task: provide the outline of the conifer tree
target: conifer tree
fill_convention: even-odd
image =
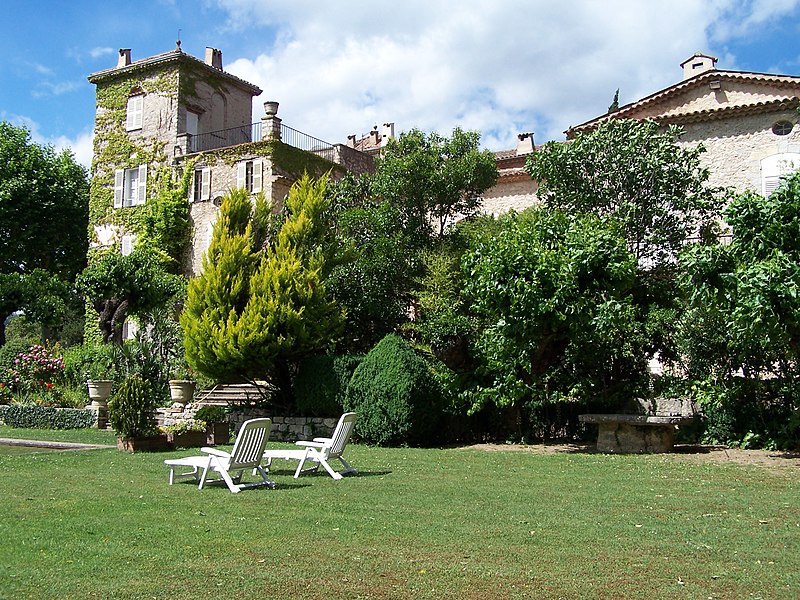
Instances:
[[[220,217],[214,228],[212,242],[204,259],[202,275],[190,282],[187,301],[181,320],[185,335],[186,358],[191,367],[218,381],[267,381],[276,392],[274,402],[287,405],[291,398],[291,373],[294,365],[303,356],[331,345],[343,326],[344,312],[327,296],[324,281],[326,258],[323,248],[325,233],[323,217],[327,207],[325,196],[326,180],[312,181],[307,175],[293,185],[286,203],[286,218],[272,240],[265,239],[269,217],[269,206],[261,196],[253,208],[246,192],[236,189],[223,200]]]

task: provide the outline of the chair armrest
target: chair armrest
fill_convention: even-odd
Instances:
[[[326,443],[330,443],[332,442],[332,438],[320,437],[313,438],[314,443],[315,442]]]
[[[316,441],[306,441],[300,440],[302,441],[295,441],[296,445],[308,448],[323,448],[327,445],[325,443]]]
[[[231,457],[230,453],[214,448],[206,447],[202,447],[200,450],[205,453],[216,456],[226,458]]]

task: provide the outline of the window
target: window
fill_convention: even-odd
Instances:
[[[193,190],[192,197],[194,202],[209,200],[210,198],[210,190],[211,168],[202,168],[194,170],[193,185]]]
[[[766,197],[779,187],[783,179],[794,172],[800,165],[800,154],[796,153],[784,153],[777,154],[764,158],[761,162],[762,195]]]
[[[141,129],[143,125],[143,94],[139,94],[128,97],[127,109],[126,130],[130,131],[133,130]]]
[[[237,172],[237,187],[244,187],[248,192],[255,193],[262,191],[262,164],[261,160],[251,160],[238,163]]]
[[[122,255],[126,256],[131,254],[135,245],[136,239],[136,235],[132,234],[126,234],[121,236],[121,246],[120,250]]]
[[[772,132],[776,135],[781,136],[789,135],[793,128],[793,124],[788,121],[779,121],[774,124],[772,128]]]
[[[147,168],[145,164],[138,167],[130,169],[119,169],[115,171],[114,190],[114,208],[129,207],[144,204],[146,200],[146,190]]]

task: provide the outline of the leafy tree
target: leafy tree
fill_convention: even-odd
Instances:
[[[682,346],[690,379],[702,382],[710,427],[718,431],[724,429],[728,438],[717,438],[727,442],[740,441],[748,435],[763,435],[762,443],[768,440],[790,447],[800,442],[800,407],[797,384],[800,373],[800,173],[796,173],[767,198],[748,192],[737,197],[725,211],[725,217],[732,229],[731,245],[712,244],[692,246],[681,258],[685,271],[680,281],[687,297],[687,309],[680,322]],[[729,420],[729,425],[721,429],[719,419]]]
[[[527,404],[534,406],[561,400],[605,400],[631,392],[643,370],[643,357],[628,342],[633,315],[629,292],[634,279],[635,263],[618,228],[596,216],[569,216],[559,211],[536,209],[519,215],[511,215],[500,221],[501,229],[496,238],[480,240],[463,258],[465,291],[472,310],[483,322],[476,346],[479,362],[478,373],[484,381],[469,392],[472,410],[476,411],[489,404],[520,409]]]
[[[85,295],[99,316],[99,325],[104,343],[112,342],[118,345],[122,344],[122,326],[129,315],[143,316],[161,306],[181,292],[185,286],[185,281],[181,276],[171,275],[165,270],[163,256],[154,250],[138,245],[131,254],[124,256],[113,251],[108,252],[88,266],[79,276],[76,283],[78,287]]]
[[[203,273],[189,283],[189,291],[181,322],[184,331],[187,362],[196,370],[219,381],[247,380],[255,383],[266,378],[276,391],[275,403],[287,405],[291,402],[291,376],[294,365],[305,355],[331,347],[345,320],[342,310],[328,296],[323,277],[326,257],[322,243],[326,236],[320,224],[327,205],[325,194],[326,178],[315,181],[305,176],[294,184],[286,201],[287,216],[274,239],[264,238],[269,220],[269,206],[261,197],[253,208],[245,191],[235,189],[224,198],[208,252],[203,261]]]
[[[87,246],[88,202],[88,184],[85,169],[76,163],[72,154],[68,150],[57,154],[52,147],[39,145],[30,141],[30,133],[24,128],[0,121],[0,346],[5,340],[4,322],[11,313],[21,308],[21,302],[36,282],[43,283],[43,275],[36,275],[26,282],[26,277],[38,269],[45,271],[65,282],[71,282],[84,266]]]
[[[477,132],[467,131],[455,128],[450,139],[435,133],[426,134],[416,129],[400,135],[399,139],[390,141],[383,154],[378,160],[372,186],[373,193],[392,202],[401,209],[406,225],[440,237],[447,226],[457,217],[467,217],[476,213],[479,208],[482,193],[495,184],[498,175],[494,155],[491,151],[479,151],[478,146],[480,137]],[[435,224],[432,231],[431,223]]]
[[[653,121],[609,119],[592,130],[567,143],[550,142],[528,158],[526,169],[539,184],[538,195],[545,205],[571,213],[592,212],[600,216],[613,217],[622,224],[624,234],[641,267],[647,268],[674,263],[685,240],[714,225],[724,198],[721,191],[707,186],[708,170],[700,165],[700,156],[705,150],[701,145],[693,148],[682,147],[677,143],[683,131],[671,125],[663,129]]]

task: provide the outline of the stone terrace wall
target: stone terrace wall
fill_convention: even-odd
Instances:
[[[266,409],[248,408],[229,413],[229,422],[234,426],[234,431],[238,431],[246,420],[264,417],[270,417],[273,423],[270,435],[270,441],[294,442],[300,440],[309,440],[315,437],[330,437],[338,421],[338,418],[296,417],[273,416]],[[184,407],[180,406],[157,409],[157,419],[158,425],[172,425],[179,422],[193,419],[197,411],[201,408],[201,404],[188,404]]]

